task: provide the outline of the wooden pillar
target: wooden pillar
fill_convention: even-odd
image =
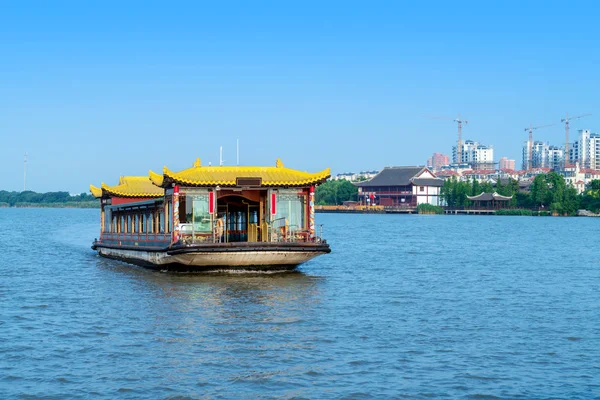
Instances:
[[[165,206],[163,211],[164,227],[164,234],[169,233],[170,233],[169,229],[170,211],[170,202],[166,200],[165,201]]]
[[[311,241],[314,240],[315,236],[315,209],[314,205],[315,197],[315,185],[309,187],[309,193],[309,238]]]
[[[104,210],[105,206],[103,203],[101,206],[100,220],[101,218],[101,234],[104,233],[105,229],[104,220],[105,222],[105,212]]]
[[[174,187],[173,197],[172,214],[173,228],[172,241],[176,243],[179,239],[179,186]]]

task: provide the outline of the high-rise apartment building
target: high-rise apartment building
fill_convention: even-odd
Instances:
[[[558,146],[552,146],[552,145],[548,147],[547,162],[548,168],[555,170],[559,170],[564,160],[564,149]]]
[[[579,130],[579,138],[570,145],[569,153],[570,163],[578,162],[582,168],[600,169],[600,135],[592,132],[586,129],[584,130]]]
[[[439,171],[442,167],[450,164],[450,160],[449,156],[444,154],[438,153],[434,153],[431,158],[430,157],[427,161],[427,166],[431,167],[434,171]]]
[[[515,160],[511,159],[509,159],[506,157],[501,157],[499,160],[499,169],[502,170],[515,170]]]
[[[531,168],[541,168],[560,169],[563,162],[564,152],[562,148],[548,144],[550,143],[539,141],[534,141],[532,147],[532,156],[531,154],[532,163]],[[526,171],[529,167],[529,140],[523,144],[523,151],[522,168]]]
[[[457,153],[457,146],[453,146],[453,162],[456,164],[469,164],[474,169],[486,170],[495,169],[493,146],[483,145],[472,140],[467,140],[462,143],[461,160],[458,160]]]

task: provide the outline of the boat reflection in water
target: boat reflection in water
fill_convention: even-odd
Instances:
[[[116,261],[100,258],[96,260],[100,271],[107,274],[106,283],[114,282],[114,273],[123,275],[120,281],[124,285],[130,285],[127,289],[136,299],[138,318],[144,315],[147,320],[160,325],[166,323],[178,329],[197,328],[197,324],[214,326],[223,324],[250,323],[254,325],[253,331],[260,325],[262,330],[271,325],[294,323],[305,319],[312,309],[322,302],[324,277],[310,276],[298,271],[290,271],[279,273],[230,274],[167,274],[149,271]],[[143,304],[153,304],[152,309],[146,309]]]

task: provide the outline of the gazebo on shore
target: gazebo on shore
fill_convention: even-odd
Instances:
[[[508,203],[514,196],[504,196],[500,195],[496,192],[492,193],[486,193],[482,192],[482,193],[476,196],[466,196],[469,200],[473,201],[474,207],[482,209],[500,209],[508,207]]]

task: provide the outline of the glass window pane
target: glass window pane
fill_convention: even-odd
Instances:
[[[153,227],[153,220],[154,222],[153,214],[146,214],[146,232],[151,233],[153,233],[154,232]]]
[[[194,232],[211,232],[211,219],[210,215],[208,211],[208,195],[198,195],[193,197],[193,216]]]
[[[287,222],[290,229],[295,230],[300,230],[305,229],[305,196],[294,194],[279,194],[277,197],[277,213],[276,218],[285,218],[285,220],[278,221],[277,225],[281,226]]]

